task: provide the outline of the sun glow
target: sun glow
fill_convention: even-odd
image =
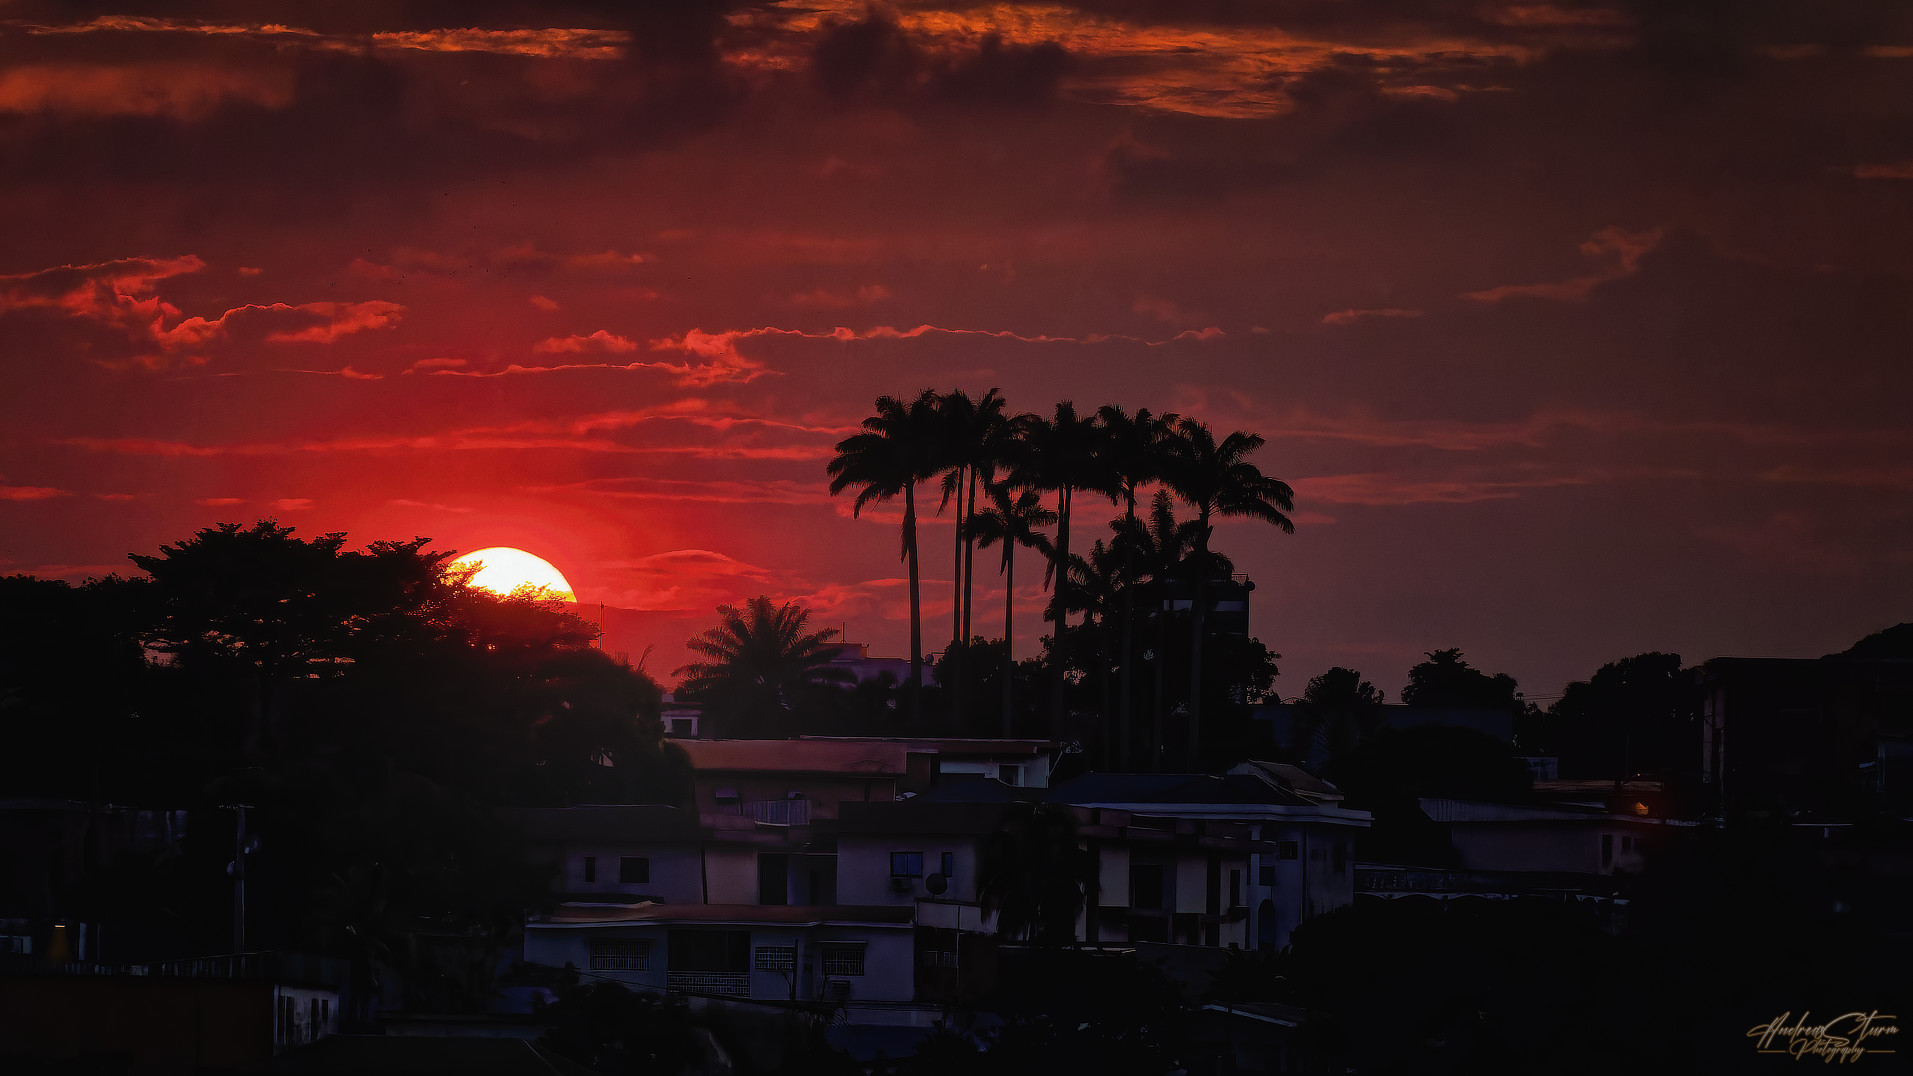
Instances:
[[[540,597],[576,602],[576,596],[569,583],[555,567],[543,559],[525,551],[510,547],[490,547],[466,554],[453,561],[451,567],[457,569],[479,566],[470,582],[472,586],[502,595],[509,595],[527,588],[541,589]]]

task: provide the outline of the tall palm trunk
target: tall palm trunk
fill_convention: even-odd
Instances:
[[[1068,616],[1064,592],[1067,581],[1071,488],[1065,484],[1058,490],[1058,537],[1053,569],[1054,590],[1051,603],[1053,628],[1050,725],[1052,737],[1060,738],[1064,727],[1065,705],[1065,680],[1062,656],[1063,630]]]
[[[964,468],[959,467],[955,488],[956,496],[954,548],[953,553],[953,630],[951,646],[946,652],[946,665],[951,671],[949,686],[952,719],[961,724],[964,714],[964,686],[965,676],[963,643],[968,640],[963,624],[964,578],[962,569],[965,539],[964,519],[966,508],[963,479]]]
[[[921,668],[922,634],[916,518],[914,503],[914,481],[904,485],[905,509],[903,529],[907,564],[910,604],[910,715],[913,726],[920,729],[922,716],[921,704],[922,684]]]
[[[1165,733],[1164,722],[1164,676],[1168,640],[1167,627],[1168,612],[1164,607],[1162,591],[1158,585],[1156,601],[1156,656],[1154,674],[1152,715],[1153,733],[1151,741],[1151,772],[1160,772],[1162,768],[1162,751]]]
[[[1004,563],[1006,584],[1005,611],[1005,654],[1003,672],[1003,734],[1006,739],[1013,735],[1013,699],[1015,664],[1013,656],[1013,552],[1015,541],[1013,537],[1007,539]]]
[[[1120,647],[1120,689],[1118,727],[1118,771],[1129,772],[1131,744],[1133,624],[1134,620],[1133,549],[1130,542],[1125,540],[1123,554],[1123,582],[1122,625]],[[1133,491],[1126,496],[1126,530],[1133,531],[1135,524],[1135,505]]]
[[[977,491],[977,473],[973,466],[969,474],[969,489],[966,508],[958,515],[964,546],[963,568],[962,615],[961,640],[967,642],[971,637],[971,620],[973,589],[973,569],[975,542],[971,519],[975,514],[975,503]]]
[[[1192,627],[1189,714],[1189,762],[1192,767],[1196,766],[1200,757],[1200,742],[1203,640],[1206,615],[1206,595],[1210,572],[1207,559],[1207,547],[1211,529],[1209,514],[1205,511],[1201,514],[1196,532],[1195,561],[1196,574],[1192,607]]]

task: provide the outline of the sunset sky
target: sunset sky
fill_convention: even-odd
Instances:
[[[852,516],[826,489],[825,462],[880,394],[1000,386],[1016,410],[1148,406],[1266,435],[1260,466],[1295,487],[1297,533],[1226,523],[1215,541],[1255,578],[1253,631],[1283,657],[1283,695],[1334,663],[1357,667],[1393,696],[1421,651],[1450,646],[1542,697],[1626,654],[1818,656],[1913,615],[1913,20],[1897,0],[1625,0],[1609,3],[1436,0],[1096,0],[1047,5],[799,3],[0,3],[0,570],[83,580],[213,523],[274,517],[306,534],[346,530],[354,543],[425,535],[449,550],[516,545],[551,560],[609,624],[608,642],[667,678],[716,604],[760,593],[799,599],[882,654],[907,648],[895,511]],[[924,534],[927,649],[948,640],[950,523],[929,517]],[[1000,631],[1002,587],[993,556],[978,557],[978,628]],[[1018,574],[1024,653],[1040,629],[1033,569]],[[1077,535],[1095,534],[1115,510],[1078,497]]]

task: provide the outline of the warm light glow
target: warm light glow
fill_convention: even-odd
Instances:
[[[470,581],[470,585],[502,595],[509,595],[523,588],[542,588],[542,597],[576,602],[576,596],[566,578],[550,563],[530,553],[511,547],[491,547],[463,555],[452,562],[452,568],[457,569],[478,565],[479,569]]]

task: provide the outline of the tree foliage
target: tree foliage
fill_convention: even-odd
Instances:
[[[728,605],[718,607],[719,624],[688,640],[687,648],[704,658],[675,670],[682,677],[678,693],[687,700],[702,703],[724,735],[750,737],[793,735],[799,731],[792,714],[817,700],[822,688],[841,687],[853,679],[847,671],[829,664],[837,652],[827,643],[838,634],[837,630],[806,631],[811,612],[793,601],[777,605],[766,595],[749,598],[741,608]]]

